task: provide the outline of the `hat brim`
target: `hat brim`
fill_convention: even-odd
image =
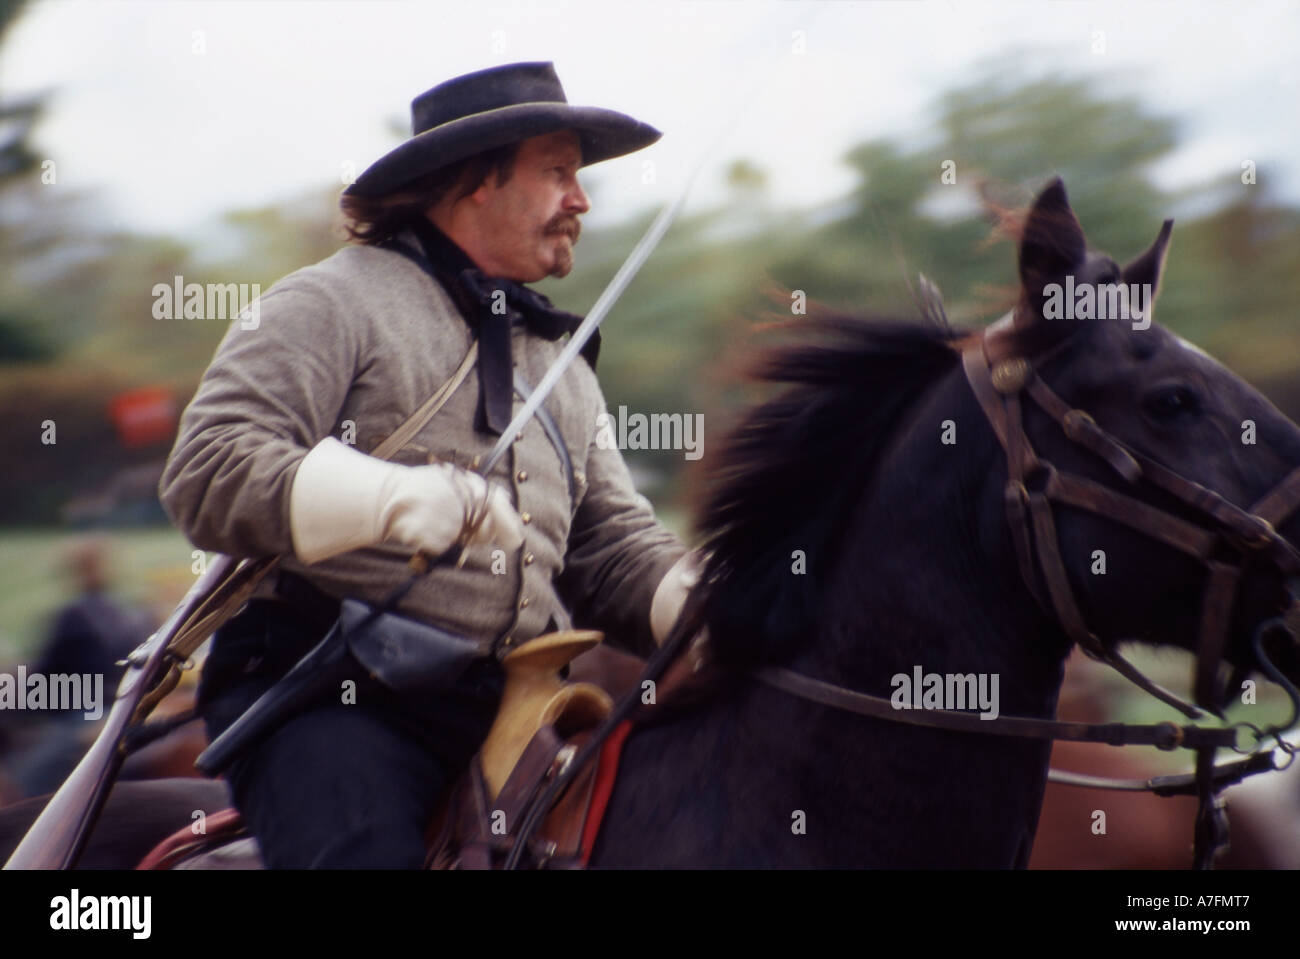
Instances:
[[[378,196],[392,191],[421,176],[478,153],[528,138],[565,129],[575,130],[581,142],[583,166],[631,153],[657,141],[663,135],[657,129],[619,112],[602,108],[574,106],[554,101],[516,104],[475,114],[445,123],[409,139],[370,165],[343,193],[347,195]]]

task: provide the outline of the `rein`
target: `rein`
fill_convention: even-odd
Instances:
[[[973,713],[939,709],[899,710],[888,699],[857,692],[779,667],[754,669],[753,678],[791,695],[854,714],[925,727],[1017,737],[1193,749],[1197,754],[1195,773],[1140,780],[1118,780],[1051,771],[1048,779],[1070,785],[1127,790],[1148,790],[1161,795],[1195,794],[1198,798],[1194,868],[1211,868],[1216,851],[1226,843],[1226,821],[1218,791],[1251,775],[1291,765],[1297,748],[1280,735],[1300,718],[1300,691],[1276,669],[1263,648],[1263,640],[1275,630],[1300,640],[1300,552],[1275,530],[1300,507],[1300,468],[1296,470],[1247,511],[1131,449],[1101,428],[1086,411],[1070,407],[1036,373],[1034,361],[1018,352],[1010,313],[964,347],[960,353],[966,378],[1006,456],[1008,477],[1003,496],[1022,579],[1040,606],[1088,656],[1111,667],[1145,691],[1194,719],[1204,713],[1150,680],[1088,629],[1069,581],[1059,547],[1052,501],[1115,520],[1200,561],[1208,570],[1194,673],[1194,700],[1220,719],[1232,682],[1219,689],[1216,680],[1244,564],[1251,555],[1264,556],[1289,579],[1290,610],[1256,628],[1253,644],[1258,666],[1287,692],[1292,708],[1288,722],[1262,730],[1247,721],[1218,728],[1174,724],[1093,724],[1010,716],[983,719]],[[1144,480],[1174,497],[1206,523],[1192,522],[1087,478],[1062,472],[1037,456],[1022,423],[1023,404],[1032,402],[1060,426],[1067,438],[1102,459],[1130,486]],[[1289,757],[1284,765],[1275,764],[1273,750],[1256,751],[1270,736]],[[1215,767],[1214,753],[1227,747],[1248,757]],[[1236,563],[1220,559],[1224,551],[1235,553]],[[1243,733],[1253,736],[1254,744],[1240,745]],[[1036,358],[1040,366],[1059,346]]]

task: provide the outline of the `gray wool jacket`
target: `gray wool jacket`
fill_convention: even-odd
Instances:
[[[170,517],[196,546],[236,556],[282,555],[281,568],[301,575],[331,595],[378,602],[409,576],[409,549],[382,544],[306,566],[293,557],[289,517],[290,493],[297,465],[321,439],[332,435],[369,453],[452,375],[472,341],[472,333],[445,289],[398,252],[350,244],[325,260],[285,276],[261,297],[255,314],[233,322],[184,414],[160,484],[160,498]],[[525,544],[516,555],[493,554],[491,545],[471,547],[461,568],[436,567],[408,594],[399,611],[478,641],[486,652],[502,656],[527,639],[570,625],[604,630],[609,643],[646,656],[655,647],[649,624],[653,591],[686,547],[656,521],[648,501],[636,492],[620,452],[596,436],[605,401],[593,370],[579,357],[545,402],[571,454],[577,482],[571,494],[558,454],[535,417],[488,478],[508,490],[524,522]],[[467,468],[491,451],[495,437],[474,431],[479,379],[472,371],[448,402],[392,461],[410,466],[445,460]],[[516,326],[511,334],[514,365],[534,387],[563,347]]]

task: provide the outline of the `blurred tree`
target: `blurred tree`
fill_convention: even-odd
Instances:
[[[244,282],[257,282],[265,289],[287,273],[325,258],[338,249],[344,237],[338,203],[341,186],[323,191],[312,191],[296,200],[266,207],[233,211],[225,216],[225,224],[236,232],[238,254],[237,261],[211,267],[215,271],[245,277]]]
[[[41,109],[41,99],[32,97],[11,101],[0,92],[0,183],[11,177],[23,174],[35,166],[37,159],[27,144],[28,135]],[[17,19],[20,12],[26,4],[26,0],[0,0],[0,49],[7,31]]]
[[[37,165],[37,158],[28,145],[28,136],[39,114],[42,104],[40,99],[29,97],[24,99],[0,102],[0,181],[25,174]]]
[[[10,98],[0,89],[0,194],[14,181],[27,175],[36,168],[39,160],[29,144],[30,133],[42,107],[43,97]],[[0,290],[0,364],[48,359],[54,352],[54,345],[39,332],[19,308]],[[0,51],[8,30],[16,20],[27,0],[0,0]],[[5,242],[6,222],[0,218],[0,252],[6,260],[11,256],[10,244]]]
[[[1136,98],[1111,95],[1078,78],[1025,78],[997,67],[944,94],[934,103],[932,133],[923,143],[896,137],[865,141],[844,154],[855,184],[845,196],[814,209],[773,209],[764,169],[750,158],[731,158],[720,172],[730,188],[716,208],[681,216],[607,320],[599,372],[610,411],[704,413],[706,457],[735,407],[754,394],[724,378],[728,361],[756,339],[755,321],[791,315],[791,291],[851,312],[915,316],[909,291],[919,270],[941,286],[953,322],[975,326],[997,315],[1016,279],[1014,247],[989,244],[990,220],[980,205],[981,194],[1009,207],[1025,204],[1048,177],[1062,175],[1090,240],[1124,262],[1145,248],[1180,201],[1214,199],[1213,210],[1177,223],[1158,311],[1161,320],[1208,348],[1245,375],[1273,385],[1275,398],[1293,415],[1300,414],[1300,344],[1291,318],[1300,288],[1300,211],[1274,200],[1263,168],[1259,185],[1244,185],[1236,173],[1213,176],[1184,195],[1165,194],[1151,181],[1151,167],[1178,147],[1179,124],[1151,113]],[[0,522],[52,518],[75,482],[99,482],[106,471],[135,464],[134,452],[118,450],[105,410],[112,397],[129,388],[165,382],[185,404],[228,324],[217,320],[155,320],[151,288],[180,274],[188,281],[270,285],[290,271],[326,257],[342,243],[335,188],[263,208],[231,212],[215,231],[193,238],[102,234],[92,227],[84,198],[43,187],[31,171],[0,182],[0,363],[10,357],[10,371],[0,386],[0,407],[23,415],[0,417],[0,447],[35,450],[33,423],[58,413],[59,451],[42,450],[0,480]],[[648,209],[615,224],[585,229],[572,276],[540,286],[560,307],[587,311],[654,216]],[[681,450],[627,451],[627,459],[658,500],[678,494],[687,462]]]

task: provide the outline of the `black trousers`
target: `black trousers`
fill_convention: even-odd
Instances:
[[[473,665],[454,688],[435,694],[398,694],[356,670],[355,703],[345,703],[342,689],[292,718],[234,762],[226,773],[237,806],[258,841],[268,868],[420,868],[426,855],[425,832],[439,799],[463,771],[486,736],[500,700],[504,674],[495,658],[486,658]],[[323,636],[331,617],[269,600],[255,600],[217,632],[200,681],[198,702],[211,740],[221,733]]]

